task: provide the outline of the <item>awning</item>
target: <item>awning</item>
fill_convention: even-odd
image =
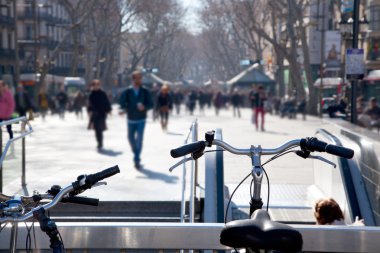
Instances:
[[[321,78],[318,78],[314,83],[314,87],[320,87],[322,82],[323,86],[323,88],[332,88],[340,86],[345,84],[343,79],[338,77],[330,78],[332,77],[325,77],[327,78],[323,78],[323,79],[321,82]]]
[[[368,76],[364,78],[364,80],[369,81],[380,81],[380,70],[373,70],[369,72]]]
[[[258,69],[258,65],[254,64],[226,82],[227,85],[230,86],[234,84],[240,83],[253,84],[273,84],[276,82],[268,77],[268,76]]]

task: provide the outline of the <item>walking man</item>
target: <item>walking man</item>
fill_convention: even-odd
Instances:
[[[92,81],[93,90],[89,96],[89,105],[88,110],[90,114],[90,118],[91,125],[94,129],[97,142],[97,147],[99,151],[103,148],[103,131],[106,130],[106,118],[107,114],[111,112],[111,105],[107,95],[101,88],[100,80],[96,79]]]
[[[56,98],[58,103],[59,117],[62,119],[64,119],[66,107],[68,101],[68,97],[64,89],[64,88],[63,84],[60,88],[60,92],[56,95]]]
[[[143,139],[144,130],[146,122],[147,115],[147,111],[153,107],[153,102],[151,97],[151,93],[144,87],[142,87],[142,75],[140,71],[134,71],[132,74],[132,86],[126,89],[121,95],[119,103],[122,110],[121,114],[126,113],[127,115],[127,119],[128,139],[132,150],[134,154],[134,163],[136,169],[141,169],[141,160],[140,156],[142,151]]]

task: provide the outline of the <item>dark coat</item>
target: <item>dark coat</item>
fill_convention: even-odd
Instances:
[[[15,108],[17,112],[23,114],[27,111],[29,110],[33,110],[34,108],[33,104],[31,100],[26,92],[22,92],[21,96],[16,92],[14,96],[15,102]],[[24,101],[24,106],[20,105],[22,104],[20,100],[21,99],[25,100]]]
[[[147,111],[152,108],[153,108],[153,103],[152,98],[150,93],[146,88],[142,87],[139,88],[139,91],[137,97],[133,88],[133,87],[130,87],[125,90],[121,95],[119,102],[120,108],[126,111],[128,120],[142,120],[146,119],[147,115]],[[144,111],[140,111],[139,112],[137,104],[140,103],[144,104],[145,109]]]
[[[93,90],[90,95],[89,98],[89,103],[88,110],[91,112],[93,116],[98,117],[104,117],[105,119],[107,112],[108,114],[111,110],[111,105],[107,95],[103,90]]]

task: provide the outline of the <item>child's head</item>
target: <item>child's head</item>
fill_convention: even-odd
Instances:
[[[344,219],[343,213],[338,204],[335,200],[331,198],[326,198],[328,199],[322,199],[316,202],[314,212],[315,217],[318,225],[322,225],[329,224],[333,223],[336,220],[340,220]]]

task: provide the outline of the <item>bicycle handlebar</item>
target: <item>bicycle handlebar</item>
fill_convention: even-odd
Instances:
[[[68,198],[67,194],[72,193],[70,192],[78,193],[85,190],[90,188],[98,182],[103,179],[107,178],[116,174],[120,172],[118,165],[94,174],[79,176],[77,180],[73,183],[61,189],[50,202],[32,209],[27,213],[19,217],[6,217],[0,218],[0,223],[7,222],[23,222],[33,217],[33,213],[41,208],[48,210],[59,203],[62,199],[69,200],[69,202],[75,201],[75,203],[82,204],[94,204],[99,200],[86,198],[70,196]]]
[[[281,153],[291,148],[299,146],[304,150],[310,152],[318,151],[319,152],[327,152],[327,153],[345,158],[351,159],[355,152],[351,149],[326,143],[315,138],[305,138],[303,139],[298,139],[292,140],[286,143],[281,146],[271,149],[261,149],[261,155],[273,155]],[[171,150],[171,156],[175,158],[189,154],[195,154],[193,153],[203,152],[204,148],[208,146],[208,142],[204,141],[199,141],[194,143],[188,144],[175,149]],[[220,146],[225,150],[237,155],[246,155],[251,156],[252,150],[250,149],[241,149],[233,147],[227,143],[223,141],[214,139],[212,142],[212,145]]]

